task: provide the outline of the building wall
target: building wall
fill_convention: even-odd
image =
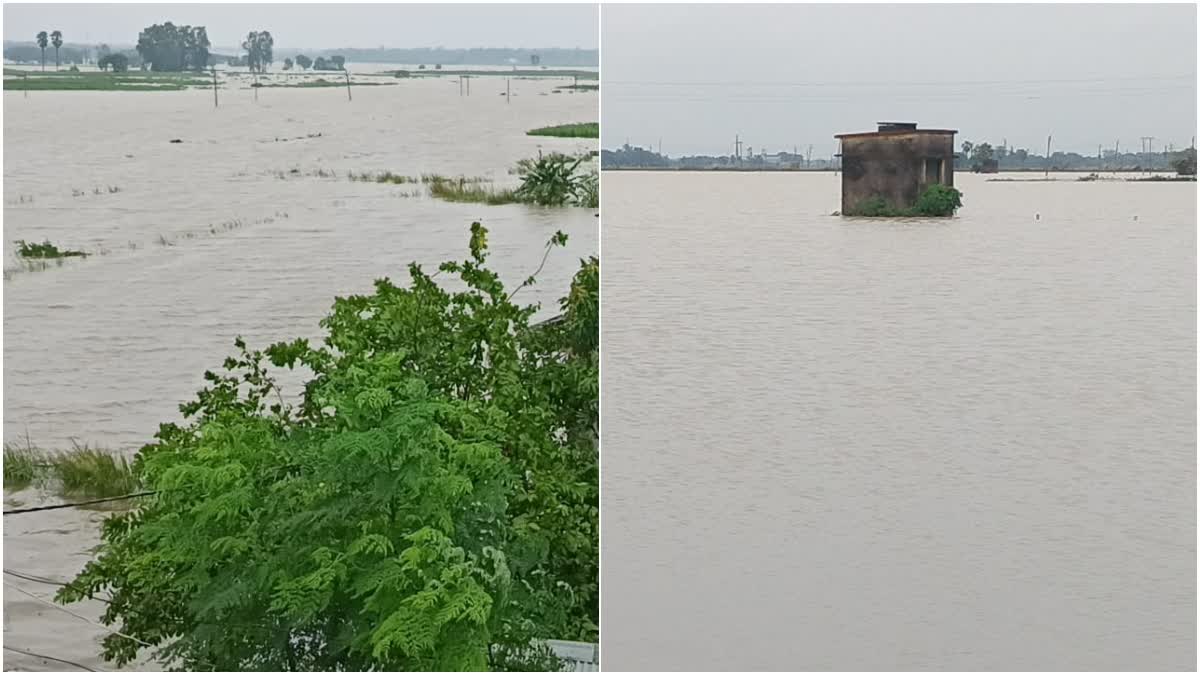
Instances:
[[[905,208],[913,206],[921,193],[931,181],[953,186],[953,134],[907,133],[889,133],[847,137],[842,139],[842,213],[851,212],[859,204],[873,197],[881,197],[892,208]],[[941,158],[941,167],[935,180],[928,180],[926,173],[926,159]]]

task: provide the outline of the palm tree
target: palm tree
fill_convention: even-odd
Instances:
[[[42,31],[37,34],[37,43],[41,50],[42,55],[41,59],[42,63],[42,69],[44,72],[45,66],[45,50],[48,45],[48,35],[46,31]]]
[[[56,30],[51,33],[50,37],[56,53],[56,71],[58,70],[60,65],[59,54],[59,48],[63,45],[62,32],[58,30]]]

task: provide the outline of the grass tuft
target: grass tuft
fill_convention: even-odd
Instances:
[[[50,458],[54,473],[61,483],[63,495],[91,497],[108,497],[124,495],[137,491],[138,483],[128,461],[123,457],[86,446],[77,446],[70,451],[53,454]]]
[[[482,203],[490,205],[499,205],[517,203],[521,201],[515,194],[513,190],[507,189],[498,189],[490,185],[464,178],[450,179],[433,180],[428,183],[431,196],[451,202],[459,202]]]
[[[6,490],[20,490],[32,484],[55,484],[58,492],[64,496],[93,498],[114,497],[136,492],[140,486],[130,464],[124,457],[86,446],[76,446],[70,450],[61,452],[47,452],[28,447],[4,444],[4,486]]]
[[[5,443],[3,450],[3,482],[5,490],[19,490],[29,486],[37,476],[40,458],[34,450]]]

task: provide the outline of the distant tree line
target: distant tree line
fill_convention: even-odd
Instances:
[[[707,155],[693,155],[674,158],[643,148],[626,144],[616,150],[601,150],[601,166],[607,168],[665,168],[688,169],[720,169],[725,168],[750,169],[793,169],[825,170],[833,166],[828,159],[813,159],[798,153],[781,152],[772,154],[761,153],[736,157],[732,155],[715,156]]]
[[[530,64],[534,55],[539,56],[539,65],[560,67],[573,66],[578,67],[599,66],[599,52],[595,49],[568,49],[560,48],[542,49],[496,48],[453,49],[435,48],[382,48],[343,48],[335,51],[347,60],[355,62],[412,64],[437,63],[449,66],[472,65],[499,65]],[[280,55],[295,57],[300,50],[280,50]],[[322,55],[330,56],[328,51],[322,51]]]
[[[1013,148],[1003,144],[995,146],[987,142],[976,143],[966,140],[961,143],[962,153],[957,157],[956,166],[959,170],[985,171],[1056,170],[1072,171],[1080,170],[1105,171],[1136,170],[1176,171],[1187,175],[1195,175],[1195,148],[1181,150],[1167,149],[1152,153],[1131,151],[1118,152],[1114,149],[1101,149],[1099,155],[1059,151],[1053,151],[1047,161],[1046,156],[1030,152],[1024,148]],[[1192,160],[1189,166],[1188,157]]]
[[[1182,150],[1167,150],[1153,153],[1102,151],[1101,156],[1058,151],[1052,153],[1048,162],[1045,156],[1031,153],[1026,149],[963,141],[961,154],[956,157],[956,169],[960,171],[1012,171],[1048,169],[1052,171],[1137,171],[1141,170],[1174,171],[1183,175],[1196,175],[1196,151],[1193,147]],[[748,153],[743,157],[698,155],[674,158],[640,147],[625,144],[619,148],[601,151],[601,165],[606,168],[743,169],[799,169],[826,170],[837,167],[830,159],[812,159],[796,153],[756,154]]]

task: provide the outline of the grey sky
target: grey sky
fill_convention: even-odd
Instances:
[[[595,4],[493,4],[487,5],[445,4],[52,4],[4,4],[4,40],[32,41],[39,30],[62,30],[67,41],[135,44],[139,30],[150,24],[165,22],[206,26],[210,41],[216,46],[237,46],[249,30],[264,29],[271,31],[277,48],[402,47],[556,47],[594,49],[598,47],[598,12]]]
[[[1141,136],[1154,136],[1156,149],[1167,143],[1186,147],[1196,132],[1196,5],[603,5],[602,10],[603,147],[630,143],[647,147],[660,141],[666,154],[730,154],[735,133],[758,152],[813,148],[814,156],[827,156],[837,148],[834,133],[873,130],[877,121],[915,121],[926,127],[959,129],[961,139],[1000,142],[1044,153],[1047,134],[1054,134],[1054,148],[1094,155],[1098,145],[1138,150]]]

